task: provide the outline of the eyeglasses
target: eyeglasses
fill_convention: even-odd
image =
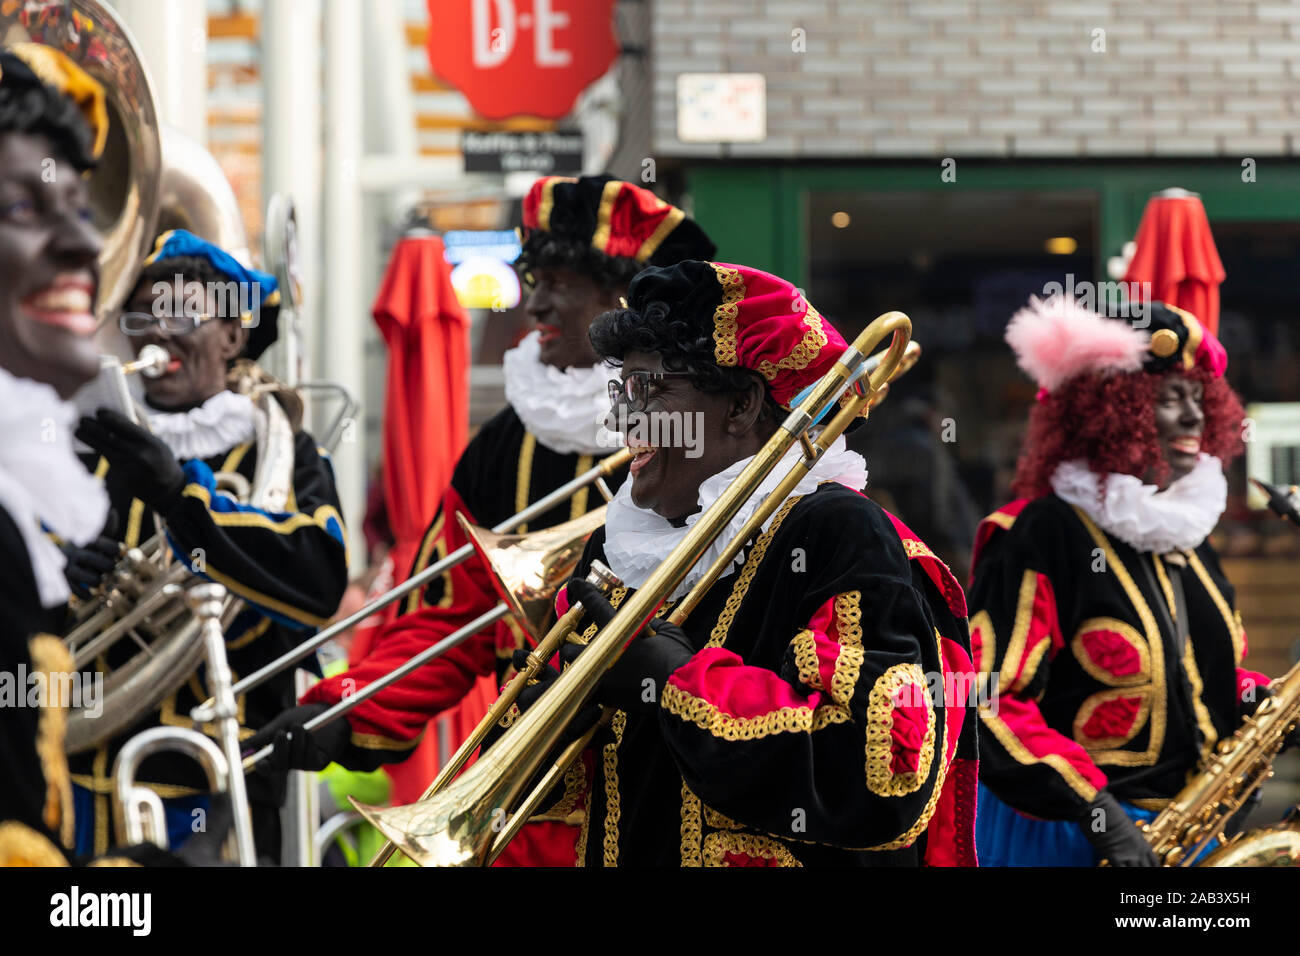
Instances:
[[[620,398],[625,398],[630,412],[644,411],[647,406],[649,398],[649,382],[653,380],[676,379],[691,379],[693,374],[685,372],[658,372],[638,371],[629,374],[626,379],[608,381],[608,390],[611,406],[617,408]]]
[[[192,332],[214,317],[210,315],[198,314],[189,314],[156,316],[150,313],[140,312],[123,312],[119,318],[119,326],[122,332],[128,335],[138,336],[148,334],[156,328],[173,335],[184,335]]]

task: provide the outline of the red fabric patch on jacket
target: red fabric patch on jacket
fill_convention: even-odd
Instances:
[[[891,772],[895,774],[914,773],[918,770],[930,713],[928,705],[925,701],[927,692],[925,688],[910,682],[897,689],[893,698],[891,737]]]
[[[1081,729],[1082,734],[1090,739],[1098,740],[1114,737],[1123,738],[1127,737],[1140,711],[1142,696],[1125,696],[1102,702],[1095,708]]]
[[[1081,635],[1080,641],[1091,661],[1107,673],[1120,677],[1132,676],[1141,670],[1141,658],[1136,648],[1120,634],[1109,630],[1093,630]]]

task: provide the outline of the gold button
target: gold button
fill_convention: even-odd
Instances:
[[[1160,358],[1172,356],[1178,349],[1179,341],[1177,333],[1168,329],[1162,329],[1157,331],[1151,336],[1150,351]]]

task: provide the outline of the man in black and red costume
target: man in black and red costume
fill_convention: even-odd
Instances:
[[[713,254],[714,246],[694,220],[641,187],[605,176],[577,178],[547,177],[536,181],[523,201],[523,250],[517,265],[528,288],[525,311],[537,326],[504,360],[507,406],[482,426],[459,459],[439,511],[425,533],[411,576],[467,542],[456,518],[458,512],[477,525],[494,526],[583,473],[617,448],[617,438],[603,428],[611,369],[600,363],[587,335],[593,318],[618,304],[633,276],[645,266]],[[381,629],[364,659],[350,669],[318,684],[251,745],[280,738],[298,768],[320,769],[333,759],[351,769],[367,769],[406,758],[430,719],[461,700],[481,675],[495,674],[502,683],[509,678],[512,652],[525,645],[522,630],[504,623],[463,644],[371,698],[342,719],[307,736],[301,725],[353,690],[359,690],[497,604],[485,567],[475,558],[436,578],[405,602],[403,615]],[[574,834],[568,809],[512,847],[511,862],[571,862]],[[604,503],[596,492],[585,489],[520,530],[539,530],[579,516]]]
[[[947,569],[902,523],[865,497],[866,463],[840,439],[820,458],[724,577],[712,586],[681,629],[661,618],[633,641],[593,694],[616,713],[584,756],[587,820],[579,844],[585,865],[973,865],[975,718],[966,694],[945,694],[970,673],[963,593]],[[580,600],[586,610],[580,634],[594,636],[630,592],[616,588],[608,602],[583,578],[593,561],[605,562],[629,590],[643,585],[706,507],[711,506],[775,431],[796,394],[826,373],[846,346],[844,341],[790,283],[750,267],[692,261],[642,272],[631,284],[627,308],[602,316],[591,329],[597,352],[622,367],[612,393],[637,457],[559,604]],[[796,460],[796,448],[703,554],[661,612],[680,600]],[[666,440],[664,423],[697,419],[697,446]]]
[[[1013,317],[1006,334],[1021,366],[1040,386],[1013,487],[1022,497],[985,518],[977,535],[970,600],[972,646],[989,695],[982,716],[978,844],[982,865],[1092,866],[1104,857],[1117,866],[1153,866],[1158,861],[1134,821],[1150,820],[1180,790],[1218,741],[1229,736],[1267,691],[1268,677],[1241,667],[1247,652],[1246,635],[1215,551],[1207,539],[1227,503],[1223,466],[1241,452],[1242,407],[1223,377],[1228,358],[1216,338],[1190,313],[1158,303],[1144,305],[1143,325],[1101,316],[1057,297],[1026,308]]]

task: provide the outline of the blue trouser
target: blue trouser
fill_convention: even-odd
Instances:
[[[1096,867],[1101,859],[1077,822],[1035,819],[1022,815],[1000,800],[981,783],[978,795],[976,829],[976,847],[979,866],[1017,866]],[[1120,802],[1124,811],[1135,823],[1153,820],[1159,811],[1141,809],[1129,803]],[[1199,856],[1204,856],[1217,846],[1217,841],[1205,848]]]
[[[164,799],[163,803],[169,846],[174,850],[180,847],[196,832],[195,820],[205,818],[210,808],[210,797],[204,793],[188,797]],[[73,794],[75,817],[75,854],[85,856],[94,853],[95,807],[95,796],[89,789],[73,784]],[[196,818],[194,810],[202,810],[203,814]],[[114,842],[110,835],[110,845]]]

